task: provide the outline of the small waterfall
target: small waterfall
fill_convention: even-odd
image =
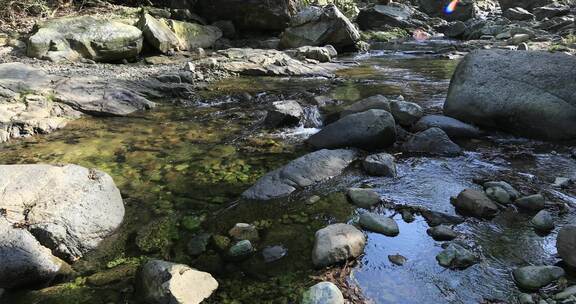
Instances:
[[[322,116],[317,106],[306,106],[304,109],[304,117],[302,122],[301,123],[303,128],[319,128],[323,126]]]

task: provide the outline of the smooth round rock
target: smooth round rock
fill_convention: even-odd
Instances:
[[[559,255],[566,263],[572,267],[576,267],[576,226],[571,225],[569,226],[565,226],[559,231],[556,244],[557,250]]]
[[[516,283],[520,288],[527,290],[537,290],[557,280],[565,275],[565,271],[561,268],[556,266],[527,266],[525,267],[518,268],[513,271],[513,276]]]
[[[344,304],[344,298],[341,292],[336,285],[330,282],[322,282],[313,286],[306,291],[303,296],[301,304]]]
[[[365,213],[360,216],[359,220],[359,224],[365,229],[374,232],[393,237],[399,235],[399,228],[395,220],[384,215],[372,213]]]
[[[346,260],[358,257],[362,254],[366,243],[366,239],[364,234],[354,226],[346,224],[333,224],[317,231],[315,235],[315,241],[312,256],[312,260],[314,265],[319,268],[346,261]]]
[[[356,188],[352,188],[348,190],[347,195],[351,202],[355,205],[359,207],[367,209],[377,204],[381,201],[378,193],[371,189]]]

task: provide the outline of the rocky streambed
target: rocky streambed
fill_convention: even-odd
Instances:
[[[105,172],[113,178],[124,199],[126,217],[118,230],[73,264],[70,271],[33,291],[18,289],[4,293],[2,300],[8,303],[139,303],[143,285],[152,291],[157,281],[144,279],[158,273],[191,273],[181,280],[203,280],[208,303],[297,303],[309,287],[324,280],[335,284],[316,285],[305,297],[333,295],[336,304],[343,293],[347,301],[358,303],[515,303],[528,297],[548,299],[571,285],[573,272],[557,257],[556,238],[561,228],[574,222],[575,189],[569,180],[576,172],[571,145],[530,140],[449,120],[441,116],[450,81],[458,61],[431,56],[375,51],[341,60],[359,64],[337,71],[338,78],[274,78],[245,76],[212,83],[192,100],[157,100],[155,109],[122,117],[83,118],[69,121],[66,128],[49,135],[30,137],[2,145],[1,164],[71,163]],[[388,115],[412,132],[435,130],[430,136],[412,137],[398,126],[394,132],[399,144],[391,147],[390,133],[376,133],[372,141],[349,141],[357,134],[350,130],[337,138],[310,141],[314,145],[331,149],[314,152],[304,141],[312,134],[317,138],[328,135],[331,122],[351,120],[353,126]],[[560,265],[563,269],[550,268],[551,276],[538,276],[537,288],[518,288],[519,270],[538,272],[520,267]],[[549,212],[554,227],[543,232],[534,228],[534,217],[542,207]],[[158,259],[186,265],[215,276],[218,288],[201,274],[149,259]],[[518,198],[539,193],[543,195],[542,206],[525,209]],[[485,186],[489,181],[505,181],[519,191],[515,198],[506,186]],[[342,149],[349,145],[391,154],[377,154],[363,161],[370,152]],[[465,189],[476,189],[469,205],[458,195]],[[330,253],[340,244],[349,248],[346,252]],[[365,109],[376,115],[355,120]],[[331,242],[332,232],[339,231],[344,238]],[[172,295],[187,297],[175,284]],[[344,263],[323,269],[334,262]],[[298,103],[279,102],[292,99]]]

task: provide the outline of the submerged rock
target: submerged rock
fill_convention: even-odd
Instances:
[[[349,259],[355,258],[362,254],[366,243],[365,237],[363,233],[352,225],[344,224],[333,224],[317,231],[315,235],[315,241],[312,256],[312,261],[316,267],[323,267],[338,263],[344,262]]]
[[[562,277],[565,273],[563,269],[559,267],[555,266],[527,266],[525,267],[518,268],[513,271],[513,277],[517,285],[521,288],[527,290],[536,290],[545,286],[557,280]]]
[[[392,237],[399,235],[399,228],[395,220],[384,215],[377,214],[373,213],[363,213],[359,219],[359,223],[364,229],[381,234]]]
[[[136,58],[142,49],[143,41],[143,34],[138,28],[120,22],[100,19],[89,16],[81,16],[52,19],[37,23],[28,40],[27,51],[27,56],[54,61],[75,61],[84,58],[100,62],[112,62]]]
[[[309,288],[304,294],[301,303],[304,304],[344,304],[344,298],[341,292],[336,285],[330,282],[321,282]]]
[[[367,156],[363,161],[363,167],[366,172],[371,175],[376,176],[381,176],[396,177],[397,174],[395,160],[394,156],[387,153],[380,153]]]
[[[353,114],[364,112],[370,110],[383,110],[389,112],[391,111],[390,105],[390,101],[386,97],[382,95],[375,95],[370,97],[369,97],[356,102],[351,105],[347,107],[341,112],[340,117],[343,117],[348,115]]]
[[[442,129],[450,138],[476,138],[482,136],[482,131],[476,127],[453,118],[445,116],[439,115],[428,115],[421,118],[414,126],[414,130],[419,132],[424,131],[433,127]]]
[[[532,219],[531,222],[530,222],[535,229],[542,232],[548,232],[554,229],[555,226],[553,217],[552,216],[549,212],[545,210],[542,210],[536,214]]]
[[[381,202],[380,197],[378,193],[371,189],[357,188],[352,188],[347,191],[347,195],[350,201],[355,205],[362,208],[368,209],[377,204]]]
[[[402,151],[413,153],[423,153],[444,156],[457,156],[462,154],[462,150],[458,145],[451,141],[444,131],[438,128],[431,128],[429,129],[418,133],[409,138],[402,146]]]
[[[242,240],[233,245],[229,248],[228,253],[227,253],[229,258],[237,260],[246,258],[250,256],[254,251],[255,250],[252,244],[249,240]]]
[[[452,243],[439,254],[436,257],[436,259],[441,266],[452,269],[465,269],[473,265],[478,262],[478,257],[474,253],[460,245]]]
[[[354,48],[356,47],[356,43],[360,41],[360,33],[348,18],[341,13],[336,6],[331,4],[326,6],[320,10],[316,10],[313,8],[306,9],[300,13],[301,16],[295,18],[292,26],[288,28],[282,33],[280,44],[282,48],[295,48],[303,46],[318,46],[331,45],[340,50]]]
[[[438,226],[429,228],[427,231],[428,235],[430,235],[434,240],[439,241],[450,241],[458,237],[458,233],[449,227],[444,225],[440,225]]]
[[[448,214],[429,210],[420,212],[429,226],[433,227],[444,224],[449,225],[456,225],[464,222],[466,220],[461,217]]]
[[[151,260],[143,265],[138,275],[139,286],[139,293],[142,298],[149,303],[164,304],[198,304],[209,297],[218,287],[218,282],[208,273],[199,271],[182,264],[176,264],[159,260]]]
[[[255,242],[259,241],[259,235],[258,231],[256,227],[252,225],[244,223],[237,223],[234,227],[229,230],[229,235],[234,239],[238,241],[247,240],[252,241],[250,242]]]
[[[288,249],[283,246],[279,245],[275,245],[277,246],[271,246],[265,247],[262,251],[262,256],[267,264],[281,259],[287,255],[288,253]]]
[[[390,113],[383,110],[369,110],[364,112],[348,115],[333,123],[326,126],[319,132],[309,138],[306,142],[317,148],[329,148],[352,147],[362,148],[368,150],[382,148],[389,146],[395,141],[396,135],[396,129],[394,119]]]
[[[320,150],[301,157],[289,163],[283,167],[267,174],[261,178],[251,187],[241,195],[245,198],[259,200],[269,200],[275,198],[286,196],[297,190],[326,180],[342,173],[345,168],[355,160],[357,159],[357,152],[345,149],[337,150]]]
[[[525,52],[498,50],[476,50],[467,55],[459,64],[452,79],[443,112],[449,116],[484,127],[500,129],[517,135],[548,140],[566,140],[576,138],[576,98],[573,93],[576,89],[576,83],[570,80],[576,78],[576,69],[571,68],[576,65],[574,56],[556,53],[524,51]],[[494,81],[494,79],[503,79],[507,81]]]
[[[570,225],[563,227],[559,232],[557,238],[556,246],[559,256],[569,265],[576,268],[576,226]]]
[[[272,103],[271,107],[268,111],[267,115],[265,119],[264,124],[269,127],[294,126],[298,124],[304,115],[304,110],[297,101],[293,100],[285,100],[283,101],[277,101]]]
[[[395,254],[397,255],[388,255],[388,260],[395,265],[399,266],[403,266],[407,261],[407,258],[399,254]]]
[[[453,202],[455,207],[458,212],[464,215],[472,216],[478,218],[484,218],[489,219],[495,217],[499,211],[498,206],[493,202],[482,192],[472,189],[467,189],[462,191]]]
[[[212,234],[208,233],[202,233],[200,234],[195,236],[188,242],[187,247],[187,253],[193,256],[198,256],[205,252],[212,236]]]
[[[516,206],[517,206],[521,209],[528,211],[539,211],[545,208],[545,201],[544,197],[540,194],[535,194],[533,195],[527,196],[519,198],[515,201]]]

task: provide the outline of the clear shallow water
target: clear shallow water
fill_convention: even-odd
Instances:
[[[574,191],[559,191],[549,186],[556,176],[575,176],[576,162],[568,156],[566,147],[516,139],[497,134],[488,139],[462,142],[467,155],[456,158],[407,157],[398,153],[399,178],[370,178],[354,167],[341,177],[299,193],[288,199],[266,204],[240,203],[229,205],[261,175],[309,151],[299,143],[317,129],[301,127],[293,129],[270,131],[259,128],[260,112],[270,100],[303,99],[316,95],[326,95],[344,102],[337,107],[324,109],[329,113],[359,99],[379,94],[394,98],[400,95],[425,107],[428,112],[436,113],[440,111],[456,61],[376,52],[369,56],[358,57],[359,65],[341,72],[338,80],[308,79],[241,78],[223,81],[210,87],[199,106],[164,105],[151,112],[128,118],[83,119],[54,134],[2,146],[1,163],[69,162],[100,169],[112,175],[121,190],[127,205],[126,222],[117,234],[104,242],[100,248],[75,265],[81,278],[60,288],[37,292],[14,303],[134,303],[132,275],[121,276],[120,281],[96,287],[85,280],[94,273],[113,272],[122,267],[137,265],[142,257],[154,257],[185,263],[214,274],[219,280],[221,287],[210,303],[295,303],[301,291],[315,282],[309,277],[322,274],[312,269],[310,258],[314,232],[329,223],[352,221],[358,212],[347,202],[343,193],[348,186],[371,185],[388,203],[418,206],[453,214],[450,198],[466,187],[476,187],[473,180],[480,177],[498,176],[510,181],[527,194],[539,189],[553,197],[570,200]],[[510,277],[511,268],[530,264],[552,264],[556,262],[554,243],[556,231],[545,237],[536,235],[528,225],[529,215],[507,212],[491,221],[470,220],[456,227],[463,235],[462,240],[476,249],[483,257],[482,262],[464,271],[446,270],[437,265],[435,258],[442,248],[426,234],[427,225],[421,217],[409,225],[396,216],[401,232],[395,239],[368,232],[367,250],[350,276],[371,303],[478,303],[484,300],[510,301],[517,291]],[[225,261],[214,248],[194,259],[185,252],[188,241],[194,234],[202,232],[224,235],[237,222],[253,223],[260,228],[261,239],[256,248],[281,245],[288,249],[287,257],[272,263],[266,263],[258,251],[251,259],[240,262]],[[397,253],[407,256],[408,263],[401,267],[392,265],[386,256]],[[150,235],[145,247],[134,240],[148,227],[161,233]],[[576,220],[572,212],[558,217],[558,225]],[[314,204],[305,203],[310,195],[320,195],[322,200]],[[239,101],[244,93],[251,94],[252,101]],[[381,208],[375,211],[391,215],[392,211]]]

